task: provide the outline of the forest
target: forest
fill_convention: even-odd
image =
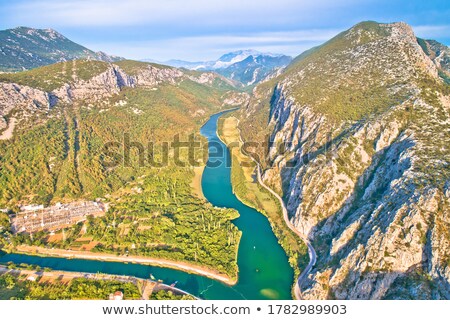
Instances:
[[[92,300],[107,300],[110,294],[120,290],[124,294],[124,299],[140,299],[141,295],[137,286],[132,283],[110,280],[97,280],[78,278],[72,280],[68,283],[56,280],[43,282],[37,281],[29,281],[21,279],[11,274],[7,273],[0,275],[0,300]]]
[[[3,229],[3,243],[11,242],[12,247],[23,244],[75,250],[85,250],[123,255],[139,255],[187,262],[208,267],[235,278],[237,273],[236,255],[240,238],[240,231],[230,222],[238,216],[238,212],[214,207],[193,192],[191,185],[194,175],[193,164],[187,149],[176,150],[172,148],[174,140],[187,141],[188,137],[195,133],[195,141],[204,145],[205,141],[198,133],[200,127],[212,113],[219,111],[222,105],[221,98],[229,88],[219,84],[215,87],[207,87],[187,78],[176,84],[162,83],[156,88],[125,88],[118,94],[97,103],[78,101],[71,105],[59,104],[45,115],[35,115],[40,119],[31,119],[7,141],[0,141],[0,208],[8,208],[13,212],[19,211],[18,205],[32,203],[48,205],[58,202],[70,202],[79,199],[93,200],[98,199],[109,204],[110,209],[104,217],[90,218],[86,222],[57,231],[55,237],[44,231],[33,234],[16,234],[6,241],[10,234]],[[193,155],[195,161],[201,166],[206,160],[205,148],[199,148]],[[142,65],[125,61],[121,66],[134,73]],[[166,161],[161,165],[154,165],[150,160],[158,162],[166,156]],[[33,71],[34,81],[38,81],[40,75],[38,71]],[[19,72],[17,79],[23,79]]]

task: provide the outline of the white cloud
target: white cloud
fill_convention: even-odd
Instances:
[[[423,38],[429,39],[440,38],[450,38],[450,25],[420,25],[416,26],[413,26],[413,29],[416,35],[417,36]]]
[[[135,59],[150,58],[161,60],[166,60],[175,58],[179,59],[194,60],[202,60],[215,59],[222,54],[230,51],[249,48],[265,52],[282,53],[296,56],[305,50],[328,40],[342,30],[330,29],[313,29],[311,30],[305,30],[255,33],[239,35],[215,35],[169,38],[171,39],[138,41],[102,43],[95,43],[87,44],[88,47],[98,50],[101,50]]]
[[[246,48],[289,54],[294,56],[313,46],[324,42],[342,30],[325,28],[347,26],[349,27],[359,19],[369,19],[383,20],[384,11],[376,13],[382,2],[390,2],[386,0],[262,0],[68,0],[61,1],[43,0],[22,0],[2,5],[1,9],[4,13],[2,23],[11,27],[19,25],[34,27],[50,27],[66,33],[76,41],[90,48],[137,59],[146,57],[164,60],[174,58],[193,60],[213,59],[225,52]],[[426,38],[450,38],[450,27],[444,19],[444,25],[430,25],[425,21],[414,28],[418,36]],[[261,32],[271,30],[286,30],[274,32]],[[361,16],[360,11],[366,12]]]
[[[279,0],[275,1],[251,0],[219,0],[187,0],[183,1],[169,0],[78,0],[59,1],[40,0],[36,1],[9,5],[10,16],[11,20],[33,22],[37,25],[46,24],[54,26],[125,26],[170,24],[207,25],[227,25],[233,23],[240,25],[258,25],[271,23],[278,24],[285,24],[291,22],[297,22],[310,17],[315,13],[319,14],[322,10],[331,10],[344,7],[352,3],[358,3],[357,0],[336,1],[332,0],[317,0],[313,1],[297,0]]]

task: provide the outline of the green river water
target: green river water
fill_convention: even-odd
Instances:
[[[213,115],[201,129],[201,134],[207,138],[210,144],[208,164],[205,168],[202,179],[202,186],[205,197],[215,206],[233,208],[239,211],[240,217],[232,222],[242,231],[238,255],[239,277],[236,285],[231,286],[200,276],[167,268],[127,263],[45,257],[17,254],[7,254],[0,257],[0,262],[7,262],[35,264],[57,270],[126,275],[147,278],[151,274],[169,284],[178,281],[176,286],[204,299],[291,299],[291,286],[293,282],[293,271],[288,262],[288,258],[273,233],[267,218],[260,213],[239,201],[233,193],[230,177],[230,158],[229,151],[217,136],[216,132],[218,119],[224,112]],[[224,152],[216,152],[219,148]],[[220,166],[213,165],[221,162]]]

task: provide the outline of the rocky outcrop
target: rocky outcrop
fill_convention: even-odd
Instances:
[[[424,51],[430,58],[440,72],[440,75],[448,82],[450,82],[450,49],[446,46],[436,41],[432,40],[428,40],[418,39],[418,43],[423,47]]]
[[[45,112],[52,108],[55,105],[56,101],[52,95],[44,91],[26,86],[22,86],[12,83],[0,83],[0,130],[6,129],[9,125],[4,117],[14,110],[19,110],[24,115],[31,114],[37,112]]]
[[[160,68],[149,65],[148,67],[141,70],[136,76],[132,77],[135,84],[139,86],[147,86],[152,87],[164,82],[174,84],[180,81],[185,75],[181,70],[174,68]]]
[[[78,79],[75,74],[74,81],[68,82],[56,89],[50,92],[13,83],[0,83],[0,114],[2,121],[3,127],[7,127],[3,116],[8,114],[14,109],[19,110],[22,112],[37,110],[48,110],[58,103],[62,103],[71,104],[77,101],[87,102],[87,103],[104,100],[118,93],[125,87],[145,87],[152,88],[164,83],[175,84],[185,79],[190,79],[193,77],[185,75],[180,69],[168,67],[157,67],[149,64],[145,67],[140,69],[133,75],[128,74],[118,66],[110,63],[105,71],[87,80]],[[205,74],[200,74],[196,81],[200,83],[208,82],[212,82],[211,75],[217,79],[218,75],[207,73]]]
[[[16,84],[10,83],[0,83],[0,115],[3,116],[7,114],[14,108],[19,107],[27,109],[31,109],[35,108],[42,109],[50,109],[53,105],[53,101],[49,94],[41,90],[33,88],[26,86],[21,86]]]
[[[95,101],[104,99],[118,93],[123,86],[127,86],[127,84],[131,84],[128,77],[124,77],[122,73],[118,72],[110,65],[106,71],[86,81],[81,80],[73,83],[67,83],[58,89],[54,90],[52,93],[58,100],[67,103],[71,103],[75,100]]]

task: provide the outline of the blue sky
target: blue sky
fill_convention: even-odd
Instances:
[[[133,59],[151,58],[163,61],[170,59],[199,60],[214,59],[226,52],[247,48],[296,56],[306,49],[324,42],[336,34],[363,20],[373,20],[381,22],[403,21],[412,25],[417,35],[421,37],[434,39],[450,45],[450,0],[420,0],[383,0],[376,1],[366,0],[315,0],[311,1],[297,0],[223,0],[176,0],[73,0],[61,1],[39,0],[0,0],[0,30],[20,26],[26,26],[38,28],[52,28],[60,32],[72,40],[94,50],[99,50]]]

